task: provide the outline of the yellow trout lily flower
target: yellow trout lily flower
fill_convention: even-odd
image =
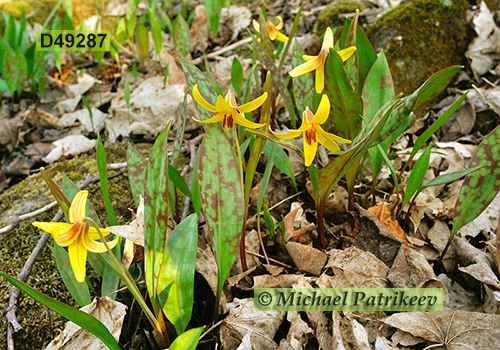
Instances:
[[[69,219],[70,223],[50,222],[33,222],[33,225],[51,234],[58,245],[62,247],[68,247],[69,260],[77,281],[81,283],[85,280],[86,271],[87,251],[98,253],[106,252],[106,246],[101,242],[96,242],[100,237],[96,228],[89,225],[89,220],[85,217],[85,213],[88,191],[80,191],[75,196],[70,206],[69,213]],[[104,237],[109,234],[111,230],[102,228],[100,230]],[[108,243],[110,249],[118,243],[118,238]]]
[[[314,70],[316,70],[315,89],[317,93],[321,93],[324,88],[324,69],[326,60],[330,51],[334,46],[334,41],[333,34],[329,26],[326,30],[321,50],[318,56],[312,56],[304,55],[303,57],[307,62],[296,67],[291,71],[289,72],[290,76],[295,77],[305,74]],[[337,52],[344,63],[356,50],[355,45]]]
[[[277,16],[278,21],[279,21],[278,25],[276,25],[269,21],[266,23],[268,35],[271,41],[277,40],[283,42],[288,42],[288,37],[280,32],[280,31],[283,27],[283,20],[281,16]],[[258,32],[260,32],[260,24],[255,20],[252,21],[252,22],[254,29]]]
[[[306,106],[306,110],[303,113],[301,127],[297,130],[289,130],[288,133],[284,134],[275,133],[271,131],[276,137],[283,139],[291,139],[303,135],[303,140],[305,165],[310,166],[316,154],[318,146],[318,142],[320,143],[329,150],[335,153],[341,150],[335,141],[346,143],[351,143],[351,141],[327,132],[320,125],[326,121],[330,112],[330,103],[327,95],[324,94],[318,107],[316,114],[313,114]]]
[[[241,106],[237,106],[235,95],[229,90],[224,99],[220,94],[217,98],[216,105],[212,105],[203,98],[198,89],[196,84],[193,88],[193,97],[202,107],[209,111],[218,114],[208,119],[203,121],[193,118],[193,120],[203,123],[216,123],[222,121],[226,131],[233,127],[234,123],[241,125],[241,126],[253,129],[260,128],[266,124],[255,123],[246,119],[242,114],[243,113],[251,112],[261,106],[267,98],[267,92],[254,100],[247,103]]]

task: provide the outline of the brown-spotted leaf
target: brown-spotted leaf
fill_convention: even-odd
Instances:
[[[198,162],[199,189],[202,206],[205,215],[208,228],[213,237],[214,251],[219,270],[218,279],[217,297],[219,298],[225,280],[236,259],[240,236],[243,225],[244,208],[243,195],[237,156],[234,148],[226,134],[219,124],[210,124],[208,128],[203,142],[199,149]]]
[[[452,236],[462,227],[480,215],[488,206],[500,190],[500,126],[498,126],[485,138],[479,146],[477,152],[471,160],[469,168],[480,166],[484,167],[466,176],[460,191],[454,213],[454,220]]]
[[[293,87],[293,92],[296,106],[300,114],[305,111],[306,107],[313,108],[314,84],[314,74],[303,74],[292,79]],[[303,57],[304,53],[297,41],[295,41],[292,59],[292,66],[296,67],[304,62]]]
[[[140,195],[144,196],[145,179],[146,175],[146,169],[148,162],[146,158],[129,143],[127,154],[127,162],[128,176],[132,194],[135,202],[138,207],[140,203]]]

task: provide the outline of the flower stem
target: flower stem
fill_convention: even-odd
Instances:
[[[242,270],[245,271],[248,269],[246,261],[245,245],[246,223],[246,219],[248,208],[248,204],[244,202],[244,215],[242,227],[240,246],[240,255]],[[244,193],[245,189],[243,179],[243,161],[241,153],[239,139],[235,128],[233,127],[234,138],[236,143],[239,170],[240,174],[240,183],[243,195],[245,198]]]

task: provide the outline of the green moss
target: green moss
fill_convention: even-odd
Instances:
[[[361,11],[368,9],[374,8],[376,6],[369,1],[363,0],[336,0],[328,5],[318,16],[318,17],[314,24],[313,32],[321,36],[325,31],[328,26],[333,30],[336,28],[342,29],[345,23],[345,19],[339,17],[339,14],[353,13],[358,9]]]
[[[384,49],[393,77],[397,93],[401,92],[409,94],[419,87],[427,78],[437,71],[448,66],[463,63],[464,59],[464,53],[471,39],[471,32],[465,16],[470,4],[465,0],[413,0],[399,6],[382,17],[367,33],[376,49]]]

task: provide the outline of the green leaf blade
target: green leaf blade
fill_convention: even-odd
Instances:
[[[429,167],[430,155],[432,146],[432,142],[426,149],[415,163],[409,177],[405,192],[403,201],[401,207],[401,211],[404,207],[414,195],[418,190],[422,182]]]

